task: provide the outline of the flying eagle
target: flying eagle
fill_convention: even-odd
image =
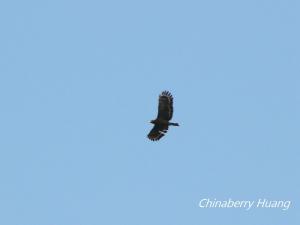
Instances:
[[[175,126],[179,126],[179,124],[177,123],[168,122],[172,119],[173,113],[173,97],[170,92],[166,91],[164,91],[159,95],[158,114],[156,120],[152,120],[149,122],[155,125],[148,135],[148,138],[153,141],[157,141],[164,136],[167,132],[169,125]]]

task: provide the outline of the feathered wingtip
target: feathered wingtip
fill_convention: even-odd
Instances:
[[[160,96],[166,96],[172,98],[173,98],[172,94],[168,91],[166,90],[162,92]]]

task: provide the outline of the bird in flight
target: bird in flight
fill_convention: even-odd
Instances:
[[[154,124],[154,126],[148,135],[148,138],[153,141],[157,141],[165,135],[170,125],[173,126],[179,126],[179,124],[178,123],[168,122],[172,119],[173,113],[173,97],[170,92],[166,91],[163,91],[159,96],[158,113],[157,117],[155,120],[151,120],[150,123]]]

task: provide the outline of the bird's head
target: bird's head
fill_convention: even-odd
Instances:
[[[155,124],[155,121],[153,120],[151,120],[150,123]]]

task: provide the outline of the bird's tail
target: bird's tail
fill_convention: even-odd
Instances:
[[[171,123],[170,121],[169,125],[175,126],[179,126],[179,124],[177,123]]]

